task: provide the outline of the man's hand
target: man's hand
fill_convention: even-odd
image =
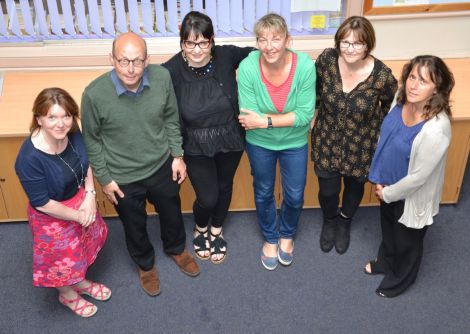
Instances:
[[[181,184],[185,179],[187,175],[186,169],[186,165],[184,162],[183,158],[177,157],[178,158],[173,158],[172,167],[172,177],[173,181],[178,181],[178,184]]]
[[[118,202],[116,198],[116,193],[120,198],[124,198],[124,194],[121,190],[118,185],[115,181],[111,181],[109,184],[102,186],[102,190],[108,199],[110,201],[114,204],[118,205]]]

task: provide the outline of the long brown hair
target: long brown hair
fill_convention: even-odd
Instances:
[[[442,59],[436,56],[430,55],[422,55],[414,58],[403,67],[397,99],[397,103],[401,105],[405,104],[407,100],[406,91],[406,82],[410,74],[415,67],[417,67],[417,71],[420,75],[422,69],[426,68],[432,81],[436,87],[436,92],[427,102],[424,107],[423,116],[426,121],[432,118],[442,111],[451,117],[450,95],[455,83],[454,76]]]
[[[68,92],[60,88],[54,87],[44,89],[39,93],[34,102],[32,110],[33,115],[30,127],[30,133],[32,133],[40,127],[37,120],[38,117],[46,116],[48,112],[52,106],[57,104],[65,110],[67,114],[73,117],[73,121],[72,126],[69,132],[70,133],[76,132],[79,128],[78,122],[79,116],[79,107],[75,101]]]

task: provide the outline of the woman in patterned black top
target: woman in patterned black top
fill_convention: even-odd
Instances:
[[[312,159],[315,165],[315,172],[319,181],[319,200],[324,218],[320,241],[321,250],[328,252],[335,246],[337,253],[344,254],[349,246],[351,220],[362,199],[369,168],[376,146],[382,121],[388,112],[397,88],[397,82],[388,67],[370,54],[375,45],[375,34],[371,23],[363,17],[354,16],[345,20],[335,35],[335,48],[326,49],[316,60],[317,75],[316,104],[317,112],[312,134]],[[339,197],[342,180],[344,184],[341,210],[339,210]]]

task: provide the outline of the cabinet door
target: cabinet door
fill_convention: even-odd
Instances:
[[[14,169],[15,160],[19,150],[25,138],[18,137],[14,138],[0,138],[0,152],[2,152],[2,156],[0,160],[0,178],[1,180],[0,185],[3,196],[4,204],[9,220],[26,221],[27,219],[27,213],[26,211],[28,200],[25,194]],[[1,216],[0,219],[4,219]]]
[[[1,181],[2,183],[4,179],[2,178],[0,178],[0,220],[7,220],[8,218],[8,214],[6,210],[6,207],[4,202],[3,193],[1,189]]]

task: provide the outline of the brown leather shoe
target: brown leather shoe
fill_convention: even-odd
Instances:
[[[170,255],[171,257],[176,263],[182,272],[192,277],[194,277],[200,274],[200,270],[198,266],[198,265],[194,259],[190,254],[190,253],[185,250],[180,254],[176,255]]]
[[[137,268],[139,269],[139,273],[140,283],[144,291],[151,296],[156,296],[160,294],[160,282],[158,273],[156,267],[154,266],[151,270],[147,271],[142,270],[141,268]]]

